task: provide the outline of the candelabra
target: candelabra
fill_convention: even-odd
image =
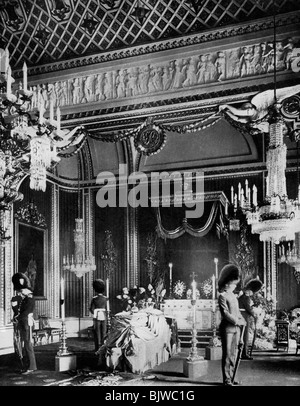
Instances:
[[[190,361],[194,361],[199,359],[203,358],[199,356],[198,351],[197,345],[198,343],[197,336],[196,315],[196,297],[197,299],[195,274],[193,271],[192,276],[192,297],[191,301],[192,307],[192,332],[191,347],[188,358],[186,358]]]
[[[55,358],[55,369],[58,371],[63,371],[72,369],[76,369],[76,355],[69,351],[67,347],[67,336],[65,320],[65,303],[64,282],[64,278],[61,278],[60,291],[60,301],[61,319],[60,342],[60,346]]]

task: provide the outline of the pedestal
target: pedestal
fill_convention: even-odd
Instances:
[[[221,360],[222,356],[222,347],[218,347],[208,346],[206,348],[205,355],[205,359],[208,360]]]
[[[183,367],[183,374],[188,377],[192,379],[196,379],[207,374],[208,366],[208,361],[200,358],[196,360],[190,360],[188,359],[184,360]]]
[[[60,371],[58,372],[65,371],[76,369],[77,365],[77,359],[76,355],[72,354],[67,354],[65,355],[57,355],[55,358],[55,371]]]

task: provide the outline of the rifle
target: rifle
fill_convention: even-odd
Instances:
[[[241,328],[241,332],[238,347],[238,351],[237,353],[235,365],[233,373],[232,382],[234,382],[234,377],[235,379],[236,374],[241,358],[244,345],[243,337],[244,335],[245,325],[242,325]]]

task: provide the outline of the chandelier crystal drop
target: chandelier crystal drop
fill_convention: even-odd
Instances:
[[[260,234],[260,241],[271,241],[278,245],[280,241],[287,241],[295,239],[295,233],[300,230],[300,212],[299,195],[295,200],[289,199],[287,195],[285,171],[286,169],[286,153],[287,149],[283,139],[287,131],[287,127],[284,121],[280,115],[280,104],[274,104],[270,120],[269,132],[270,138],[269,145],[267,153],[266,162],[268,173],[266,180],[266,191],[265,204],[259,207],[256,207],[255,211],[247,213],[247,221],[251,228],[252,233]]]

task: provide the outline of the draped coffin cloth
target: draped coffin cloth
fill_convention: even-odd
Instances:
[[[122,360],[125,361],[127,367],[134,373],[141,373],[158,365],[168,360],[171,354],[171,330],[164,315],[160,310],[155,309],[143,310],[136,313],[121,312],[115,315],[109,335],[106,342],[106,363],[109,368],[117,369],[122,364]]]
[[[172,204],[168,207],[164,207],[160,205],[154,209],[156,210],[157,228],[158,234],[163,238],[173,239],[178,238],[185,233],[187,233],[194,237],[204,237],[215,225],[217,234],[220,238],[220,234],[225,234],[224,217],[223,208],[226,203],[226,197],[223,192],[208,192],[201,195],[203,207],[203,212],[199,217],[193,218],[187,218],[190,208],[183,204],[182,207],[177,207]],[[199,204],[201,203],[200,198],[193,200]],[[170,202],[174,203],[171,198]]]

